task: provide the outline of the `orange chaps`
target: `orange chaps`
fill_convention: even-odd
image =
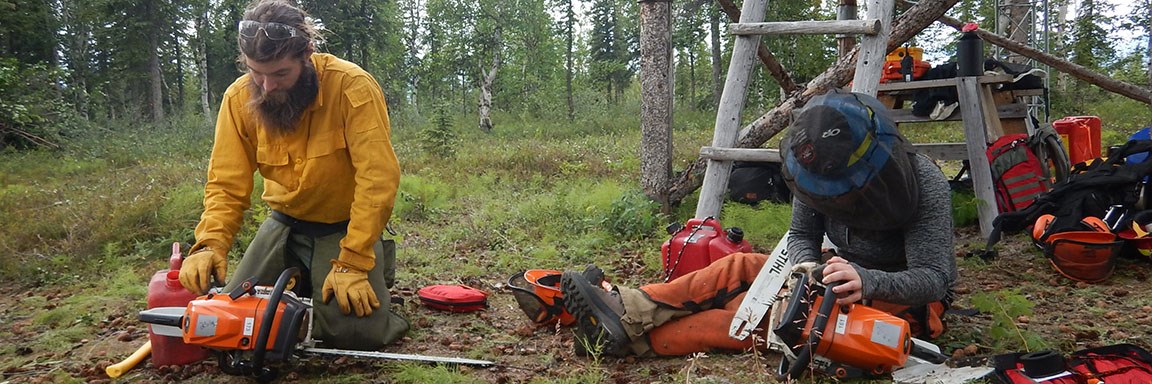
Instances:
[[[750,337],[744,340],[737,340],[728,336],[728,328],[748,289],[759,273],[767,258],[765,254],[747,253],[736,253],[717,260],[705,268],[692,272],[666,283],[649,285],[638,288],[661,308],[688,314],[657,325],[647,333],[648,343],[656,355],[687,355],[692,353],[719,350],[741,351],[751,349],[757,338],[764,341],[763,337]]]

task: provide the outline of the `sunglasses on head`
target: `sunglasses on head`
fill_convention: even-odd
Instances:
[[[256,38],[260,31],[263,31],[269,40],[283,40],[304,35],[299,30],[294,27],[285,24],[273,22],[262,22],[251,20],[244,20],[239,22],[238,27],[240,36],[247,39]]]

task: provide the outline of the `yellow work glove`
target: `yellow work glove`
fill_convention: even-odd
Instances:
[[[209,247],[205,247],[192,253],[183,260],[179,275],[179,281],[188,290],[197,294],[205,294],[211,287],[211,280],[213,276],[218,283],[224,284],[227,270],[226,253],[216,251]]]
[[[341,311],[347,316],[353,312],[359,317],[364,317],[370,315],[374,309],[378,309],[381,305],[368,280],[367,272],[350,267],[336,260],[332,260],[333,267],[325,279],[322,290],[322,302],[328,303],[334,293]]]

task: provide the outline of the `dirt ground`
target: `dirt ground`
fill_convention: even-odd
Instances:
[[[1102,284],[1088,285],[1057,276],[1046,260],[1023,237],[1012,237],[1001,243],[999,256],[989,262],[969,258],[966,253],[979,244],[974,227],[957,230],[957,258],[961,267],[956,310],[973,309],[969,299],[979,293],[1013,289],[1033,305],[1032,314],[1011,316],[1017,337],[992,340],[996,314],[962,312],[947,315],[948,334],[934,341],[957,361],[1022,350],[1020,342],[1028,335],[1039,336],[1048,345],[1027,347],[1034,350],[1043,348],[1069,352],[1083,348],[1128,342],[1150,349],[1148,335],[1152,333],[1152,297],[1145,292],[1151,263],[1145,258],[1121,258],[1114,276]],[[456,314],[436,311],[419,305],[413,288],[401,288],[395,293],[406,299],[403,310],[414,326],[410,338],[387,348],[386,352],[485,359],[499,364],[490,368],[458,367],[461,373],[480,382],[513,383],[549,381],[576,382],[598,381],[613,383],[689,382],[714,383],[773,382],[770,376],[779,354],[714,354],[654,359],[575,357],[571,329],[533,326],[521,312],[499,278],[468,283],[490,292],[490,308],[480,313]],[[49,346],[32,343],[34,333],[47,331],[34,325],[35,312],[51,308],[25,308],[20,301],[29,295],[46,296],[49,307],[54,300],[69,295],[69,287],[23,288],[8,287],[0,291],[0,343],[10,346],[17,357],[30,363],[0,371],[0,383],[76,381],[94,383],[119,382],[236,382],[236,378],[221,373],[214,360],[183,367],[155,367],[148,361],[114,381],[104,373],[104,367],[127,356],[147,339],[145,326],[135,319],[139,309],[126,304],[99,322],[100,333],[82,339],[72,345]],[[305,357],[282,366],[281,382],[393,382],[405,367],[392,362],[355,358]],[[604,268],[611,276],[634,276],[642,271],[640,259],[626,257]],[[429,379],[410,379],[406,382],[423,382]]]

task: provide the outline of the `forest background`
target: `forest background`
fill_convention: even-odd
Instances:
[[[639,18],[637,2],[627,0],[336,0],[299,2],[327,32],[319,49],[358,63],[377,78],[388,99],[395,145],[404,174],[393,220],[400,246],[399,295],[411,299],[413,290],[430,283],[465,283],[500,293],[508,276],[525,268],[566,268],[596,262],[623,283],[655,282],[661,277],[659,246],[667,237],[663,226],[691,217],[694,195],[665,213],[638,186],[640,162]],[[102,380],[101,366],[127,355],[144,337],[134,312],[143,308],[146,283],[153,272],[163,268],[172,242],[189,243],[198,217],[215,116],[221,93],[239,74],[234,34],[246,1],[106,0],[0,0],[0,278],[8,282],[0,290],[0,356],[0,377],[18,381]],[[1048,53],[1142,88],[1152,86],[1150,1],[1056,1],[1038,16],[1051,31],[1041,44]],[[717,3],[697,0],[672,2],[675,98],[673,167],[682,169],[709,143],[732,41]],[[458,320],[444,327],[466,334],[500,334],[481,340],[433,329],[446,318],[410,304],[405,308],[417,324],[406,352],[453,353],[480,358],[527,355],[540,363],[582,361],[556,346],[571,346],[566,330],[554,344],[525,351],[524,322],[506,295],[496,295],[487,321]],[[1150,105],[1108,93],[1075,78],[1053,72],[1049,78],[1050,108],[1045,118],[1092,114],[1104,119],[1104,142],[1114,144],[1152,122]],[[835,40],[826,37],[788,36],[763,40],[799,83],[822,73],[836,58]],[[787,227],[788,204],[726,205],[721,216],[726,226],[742,226],[757,251],[769,251]],[[1036,347],[1036,340],[989,332],[1009,325],[987,317],[944,345],[949,348],[975,347],[983,353]],[[512,382],[553,376],[573,382],[597,382],[640,374],[682,380],[691,370],[600,370],[581,365],[575,370],[512,374]],[[768,21],[835,19],[835,1],[769,1]],[[757,67],[745,116],[758,116],[779,103],[782,94],[770,76]],[[934,58],[951,57],[956,32],[935,27],[912,40]],[[948,15],[993,27],[996,9],[993,1],[962,1]],[[906,132],[913,141],[958,141],[963,129],[941,122]],[[257,202],[233,251],[233,263],[268,209]],[[144,371],[144,380],[204,378],[202,371]],[[480,97],[490,90],[492,126],[480,124]],[[441,371],[403,366],[400,373],[450,375]],[[1052,342],[1054,347],[1073,349],[1086,341],[1077,338]],[[979,272],[1000,268],[966,260],[965,267]],[[958,229],[970,226],[972,216],[958,213]],[[356,383],[371,370],[344,371]],[[482,381],[499,381],[500,374],[481,373]],[[1003,287],[1008,298],[1019,298],[1019,292]],[[1129,6],[1131,13],[1117,14],[1118,5]],[[1095,343],[1121,337],[1105,333]],[[320,369],[319,377],[341,376]]]

